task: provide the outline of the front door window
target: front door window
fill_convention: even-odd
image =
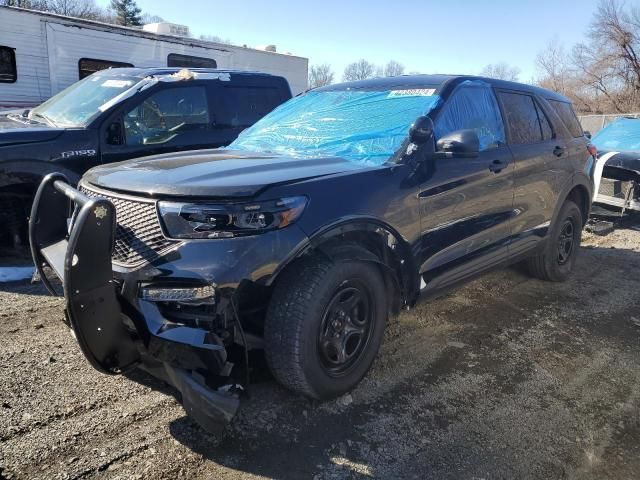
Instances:
[[[210,122],[207,98],[205,87],[197,86],[164,89],[150,96],[137,106],[124,115],[125,140],[127,145],[156,145],[178,140],[180,136],[190,131],[207,128]]]

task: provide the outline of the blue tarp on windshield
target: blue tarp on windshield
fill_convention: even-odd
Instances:
[[[590,141],[596,146],[598,150],[611,151],[640,151],[640,119],[621,118],[608,125],[597,133]]]
[[[263,152],[268,152],[297,157],[337,156],[352,161],[375,165],[383,163],[395,154],[407,137],[409,128],[418,117],[427,113],[437,105],[439,98],[432,89],[422,89],[379,91],[345,90],[339,91],[313,91],[287,102],[246,130],[227,148]]]

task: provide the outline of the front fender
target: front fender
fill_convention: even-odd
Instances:
[[[348,259],[373,262],[381,266],[388,272],[401,293],[404,303],[413,302],[419,290],[419,284],[417,270],[411,249],[408,243],[394,228],[375,218],[363,217],[346,218],[325,226],[310,235],[305,243],[284,262],[280,265],[269,280],[269,284],[275,282],[280,272],[298,258],[304,255],[314,252],[320,252],[332,260],[337,262]]]
[[[76,185],[80,179],[80,175],[73,171],[56,164],[43,161],[24,160],[20,161],[0,162],[0,188],[16,185],[23,185],[27,184],[37,187],[47,175],[54,173],[61,173],[68,179],[70,184]]]

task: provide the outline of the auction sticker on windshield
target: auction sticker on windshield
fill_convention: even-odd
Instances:
[[[128,80],[122,80],[111,79],[104,81],[101,85],[102,87],[123,88],[132,85],[132,82]]]

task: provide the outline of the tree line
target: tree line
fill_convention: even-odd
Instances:
[[[640,111],[640,7],[626,4],[620,0],[601,0],[588,27],[584,41],[568,47],[553,38],[535,60],[537,75],[528,82],[560,92],[570,98],[581,113],[627,113]],[[142,12],[134,0],[112,0],[108,8],[99,7],[94,0],[0,0],[0,4],[32,9],[119,25],[138,27],[144,24],[164,21],[161,17],[148,12]],[[346,66],[341,77],[341,81],[353,81],[377,77],[401,75],[405,72],[405,66],[392,59],[385,65],[377,65],[365,59],[361,59]],[[478,73],[483,76],[515,81],[519,80],[520,70],[502,61],[487,66]],[[309,87],[314,88],[330,84],[337,80],[330,64],[311,65],[309,72]],[[230,40],[209,35],[201,35],[200,39],[226,43]]]
[[[365,59],[361,59],[348,65],[343,72],[342,81],[354,81],[386,76],[395,76],[404,74],[406,68],[402,64],[394,60],[390,60],[386,65],[382,66],[370,62]],[[335,75],[330,64],[322,64],[320,65],[312,65],[309,70],[309,88],[316,88],[334,83]]]
[[[588,28],[585,40],[567,48],[556,39],[551,40],[543,51],[538,54],[536,61],[538,72],[537,84],[564,94],[572,100],[578,110],[584,113],[628,113],[640,111],[640,7],[628,5],[617,0],[602,0],[597,9]]]
[[[152,23],[164,20],[160,17],[147,12],[143,13],[134,0],[111,0],[109,7],[105,8],[98,6],[94,0],[0,0],[0,5],[24,8],[73,17],[104,22],[117,25],[139,27],[146,23]]]
[[[535,59],[536,76],[526,81],[558,92],[570,98],[579,112],[599,114],[640,112],[640,7],[626,4],[620,0],[601,0],[587,29],[585,40],[567,48],[556,39],[551,40]],[[363,59],[346,66],[341,80],[347,81],[402,74],[405,67],[393,60],[383,68]],[[487,77],[519,82],[520,70],[503,61],[485,66],[478,74]],[[333,83],[335,75],[328,64],[310,67],[309,84],[311,88]]]

